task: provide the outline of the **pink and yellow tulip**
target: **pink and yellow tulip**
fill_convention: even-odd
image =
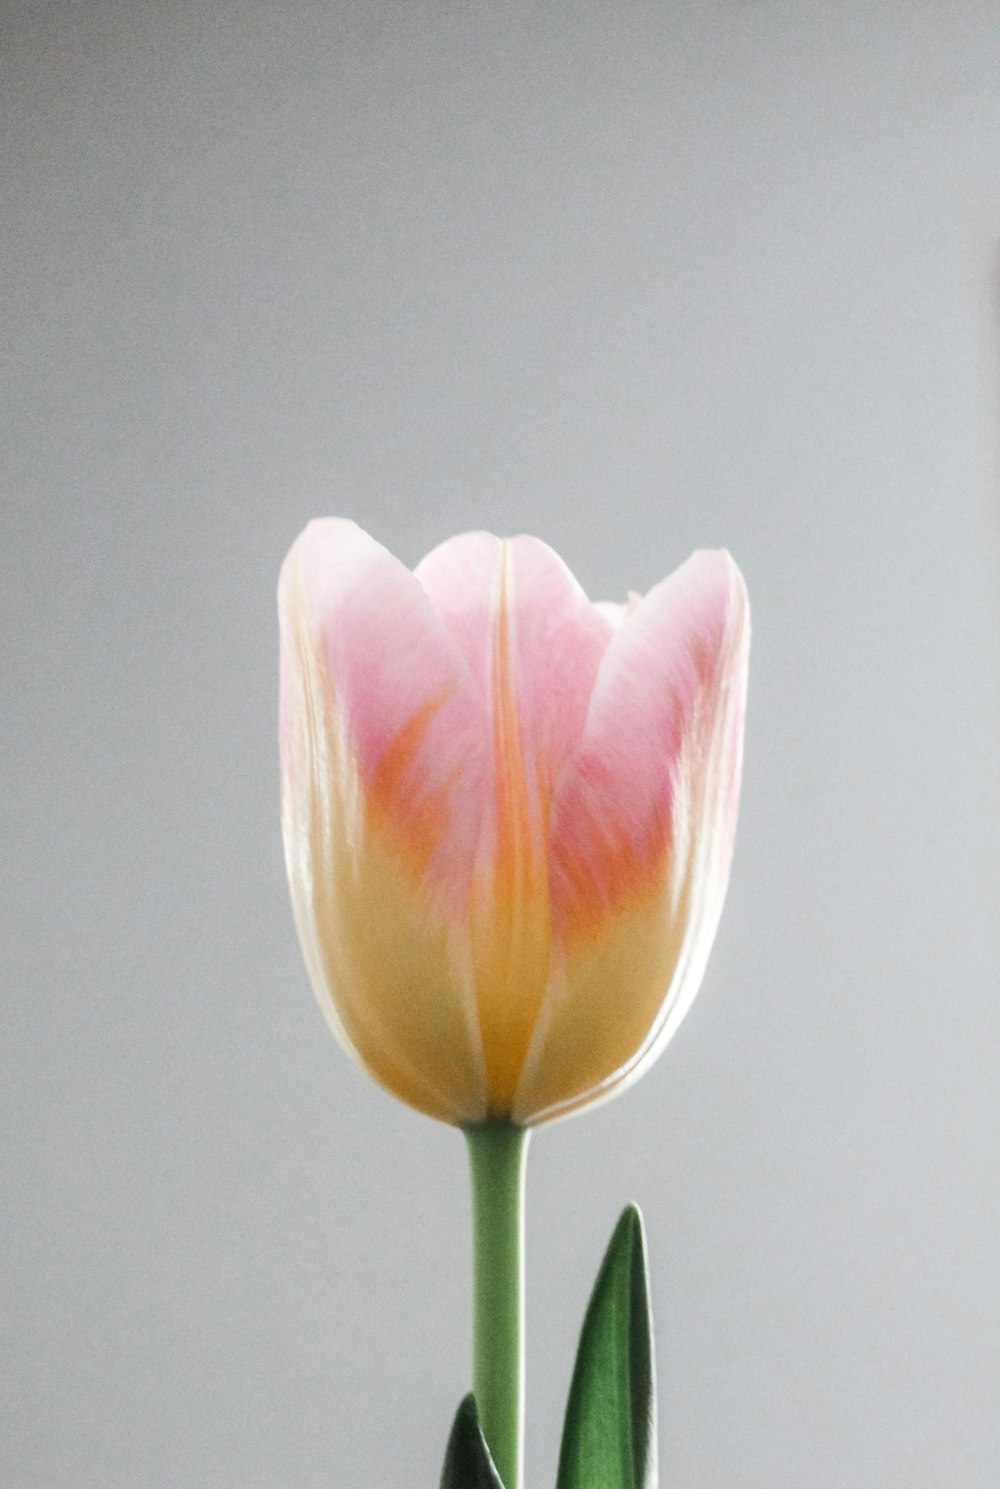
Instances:
[[[444,542],[411,572],[352,522],[328,518],[309,523],[286,558],[280,579],[282,817],[286,859],[298,931],[313,987],[340,1043],[387,1089],[422,1112],[467,1127],[497,1116],[528,1127],[623,1090],[655,1059],[682,1019],[700,983],[726,892],[738,804],[749,633],[748,603],[740,572],[724,551],[700,551],[647,594],[620,605],[592,604],[554,551],[534,538],[467,534]]]

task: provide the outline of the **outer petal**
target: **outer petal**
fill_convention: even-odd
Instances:
[[[464,660],[411,573],[352,523],[330,519],[309,524],[285,560],[279,587],[282,651],[281,718],[283,836],[295,915],[308,970],[326,1017],[346,1049],[396,1095],[425,1112],[457,1123],[485,1116],[485,1079],[474,1006],[465,920],[487,772],[474,693]]]
[[[491,1111],[509,1112],[549,979],[551,936],[548,846],[550,809],[555,782],[581,738],[597,671],[614,629],[610,621],[596,610],[559,557],[544,544],[528,536],[505,541],[477,532],[442,544],[417,567],[416,575],[468,664],[477,691],[484,739],[489,742],[492,780],[482,820],[481,852],[471,904],[473,960]]]
[[[742,576],[727,553],[701,551],[653,591],[625,618],[601,664],[581,744],[568,765],[554,802],[551,835],[551,891],[555,949],[550,986],[515,1101],[515,1120],[541,1121],[618,1090],[636,1078],[662,1049],[696,994],[718,921],[728,879],[739,792],[750,615]]]

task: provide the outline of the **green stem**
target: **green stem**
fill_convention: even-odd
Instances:
[[[474,1282],[473,1388],[482,1429],[505,1489],[521,1489],[522,1477],[524,1403],[523,1372],[524,1182],[528,1132],[506,1121],[492,1120],[465,1130],[469,1150],[472,1190]]]

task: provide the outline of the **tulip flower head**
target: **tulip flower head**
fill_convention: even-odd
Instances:
[[[702,550],[649,592],[622,605],[592,604],[556,553],[535,538],[466,534],[436,547],[412,572],[350,521],[326,518],[309,523],[287,556],[280,578],[282,825],[296,923],[311,981],[334,1033],[352,1056],[396,1096],[428,1114],[464,1127],[499,1117],[527,1127],[622,1091],[657,1057],[689,1007],[703,974],[728,882],[739,795],[749,633],[748,603],[741,575],[727,552]]]

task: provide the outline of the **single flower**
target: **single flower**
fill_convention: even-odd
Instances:
[[[496,1116],[526,1127],[606,1098],[635,1080],[663,1049],[698,991],[728,882],[739,792],[749,633],[747,594],[738,568],[725,551],[700,551],[647,594],[620,605],[592,604],[556,553],[535,538],[468,534],[446,541],[410,571],[351,521],[325,518],[308,524],[286,558],[280,578],[282,824],[296,924],[313,987],[335,1034],[350,1054],[393,1094],[429,1115],[466,1127]]]

